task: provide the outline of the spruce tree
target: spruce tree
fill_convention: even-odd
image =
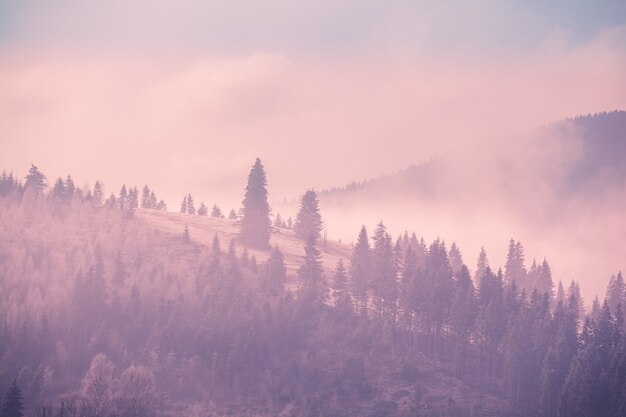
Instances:
[[[274,227],[280,228],[284,228],[285,226],[285,225],[281,216],[280,213],[277,213],[274,223]]]
[[[510,239],[507,258],[505,266],[505,283],[510,284],[513,280],[519,285],[525,285],[526,281],[526,270],[524,264],[524,252],[522,244],[518,241],[516,242],[512,239]]]
[[[311,233],[304,246],[305,255],[303,264],[298,271],[298,276],[302,283],[302,288],[304,296],[309,302],[324,302],[326,296],[324,284],[323,270],[321,258],[321,253],[316,246],[315,234]]]
[[[197,214],[200,216],[207,216],[208,214],[208,209],[203,201],[201,203],[197,211]]]
[[[187,214],[187,195],[185,195],[182,201],[180,209],[180,213],[185,214]]]
[[[364,224],[360,231],[357,242],[353,249],[350,268],[350,281],[352,290],[355,300],[355,306],[357,313],[361,313],[365,314],[367,309],[367,290],[369,285],[371,264],[370,245],[367,231]]]
[[[38,168],[32,163],[27,176],[26,175],[26,180],[24,185],[24,189],[32,189],[37,193],[41,192],[45,189],[47,185],[46,180],[46,176],[38,170]]]
[[[187,210],[187,214],[195,215],[196,213],[196,211],[193,198],[192,198],[191,194],[188,194],[187,197],[187,204],[186,206]]]
[[[270,210],[267,198],[268,194],[266,187],[267,183],[264,168],[259,158],[257,158],[249,174],[245,195],[243,202],[243,213],[241,223],[241,238],[243,242],[253,247],[261,248],[265,248],[269,247],[269,240],[271,231]]]
[[[374,232],[373,239],[374,244],[372,252],[372,257],[370,283],[373,290],[375,307],[380,318],[388,314],[395,319],[395,310],[394,308],[397,296],[397,291],[396,282],[397,274],[390,234],[388,234],[382,220],[377,226]]]
[[[347,290],[348,278],[346,269],[344,265],[343,258],[340,258],[336,265],[333,277],[333,284],[337,292],[342,292]]]
[[[233,209],[232,208],[229,214],[229,220],[237,220],[237,214],[235,210]]]
[[[137,187],[134,187],[129,190],[128,197],[128,210],[133,210],[138,208],[139,206],[139,193]]]
[[[463,264],[462,256],[458,247],[454,241],[451,246],[448,254],[450,265],[454,274],[456,274],[460,271]]]
[[[94,184],[93,199],[93,203],[95,207],[100,207],[103,205],[104,195],[103,187],[100,181],[96,181],[95,186]]]
[[[272,251],[265,265],[265,278],[266,278],[268,287],[271,293],[278,293],[282,286],[286,281],[286,267],[284,261],[284,257],[278,246],[275,246]]]
[[[69,174],[66,178],[65,183],[65,192],[64,196],[68,199],[71,199],[76,191],[76,187],[70,175]]]
[[[3,417],[20,417],[24,416],[23,410],[24,408],[23,403],[23,399],[21,390],[15,380],[7,391],[1,411],[0,415]]]
[[[322,223],[321,216],[319,212],[319,202],[316,194],[314,190],[310,189],[301,197],[299,212],[297,214],[294,226],[294,231],[297,238],[306,239],[312,234],[316,240],[320,238],[320,233],[322,229]]]
[[[155,207],[151,207],[150,200],[150,190],[148,186],[149,185],[145,185],[142,190],[141,201],[141,208],[153,208]]]
[[[489,268],[489,264],[486,252],[484,247],[482,247],[477,261],[477,265],[476,270],[474,276],[474,282],[477,283],[481,280],[485,272]]]
[[[129,205],[128,200],[128,193],[125,185],[124,183],[120,191],[118,200],[119,208],[122,210],[127,210]]]
[[[221,211],[221,210],[217,204],[214,204],[212,208],[211,215],[211,217],[218,218],[222,218],[224,217]]]
[[[157,210],[165,211],[167,210],[167,206],[164,200],[160,200],[156,207]]]
[[[616,311],[617,305],[623,303],[626,289],[621,272],[616,275],[611,276],[607,289],[606,296],[606,300],[611,311]]]
[[[65,186],[63,180],[59,177],[55,182],[52,189],[52,194],[54,198],[59,199],[63,198],[65,194]]]

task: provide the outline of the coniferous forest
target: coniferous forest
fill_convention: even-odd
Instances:
[[[622,273],[616,270],[603,297],[584,301],[577,282],[555,282],[548,259],[526,260],[523,243],[511,238],[505,265],[490,264],[488,253],[472,254],[442,238],[427,243],[416,230],[392,237],[383,222],[355,230],[353,245],[326,242],[316,191],[304,192],[295,221],[271,220],[265,168],[258,158],[249,173],[241,209],[233,208],[227,217],[216,204],[210,212],[203,201],[197,210],[192,195],[186,193],[179,213],[169,210],[151,187],[124,186],[107,197],[100,182],[81,188],[69,177],[51,180],[33,164],[26,176],[3,172],[0,182],[0,416],[126,417],[173,416],[551,416],[621,417],[626,415],[626,330],[622,305],[626,306],[626,289]],[[146,220],[150,217],[185,226],[173,231]]]

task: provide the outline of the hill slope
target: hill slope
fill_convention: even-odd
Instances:
[[[238,251],[242,252],[243,248],[238,239],[239,225],[228,219],[184,214],[155,210],[139,209],[135,211],[136,217],[152,228],[173,235],[180,235],[186,226],[188,226],[191,239],[195,242],[210,247],[215,235],[226,245],[231,239],[235,241]],[[273,227],[270,239],[270,245],[279,247],[285,258],[285,263],[290,273],[295,274],[302,263],[304,255],[304,242],[295,237],[293,230]],[[318,243],[322,254],[322,261],[328,277],[341,257],[348,266],[352,250],[349,246],[333,240],[327,240],[325,243],[323,239]],[[269,256],[271,250],[263,250],[248,248],[249,255],[254,254],[259,262],[265,262]]]

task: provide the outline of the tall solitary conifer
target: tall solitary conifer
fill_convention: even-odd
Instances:
[[[243,205],[241,227],[241,239],[247,244],[252,247],[265,248],[269,247],[269,241],[271,229],[271,223],[269,215],[270,211],[269,205],[267,199],[268,193],[266,187],[267,183],[264,168],[259,158],[257,158],[249,174]]]

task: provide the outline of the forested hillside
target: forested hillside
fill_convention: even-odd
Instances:
[[[157,199],[147,186],[141,199],[136,187],[124,188],[105,200],[99,183],[92,189],[81,189],[68,177],[47,188],[45,176],[33,165],[24,182],[5,172],[0,180],[0,391],[4,400],[3,417],[22,405],[25,415],[70,416],[324,416],[622,416],[626,414],[626,335],[622,310],[626,297],[622,273],[613,276],[604,300],[584,301],[577,283],[554,283],[548,260],[526,261],[522,243],[511,239],[505,266],[490,265],[486,252],[462,255],[459,246],[437,239],[428,243],[411,232],[393,239],[382,222],[370,229],[355,230],[355,244],[351,247],[323,239],[317,197],[312,190],[305,193],[293,229],[270,224],[264,170],[258,159],[249,178],[242,210],[232,218],[157,210]]]

